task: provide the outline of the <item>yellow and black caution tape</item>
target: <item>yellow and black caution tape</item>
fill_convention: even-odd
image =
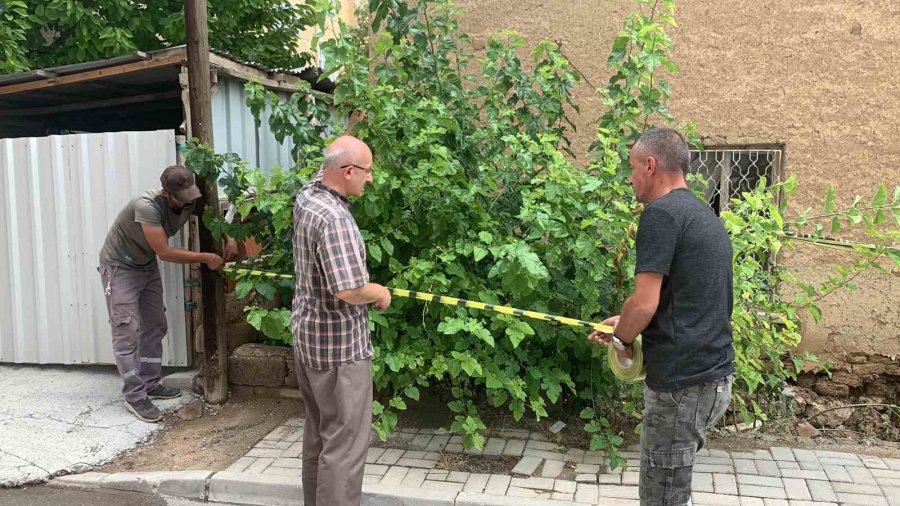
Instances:
[[[490,311],[498,313],[560,323],[565,325],[590,329],[611,334],[614,329],[610,326],[556,315],[475,301],[404,289],[387,287],[392,296],[416,299],[431,302],[474,309]],[[620,380],[630,382],[644,380],[646,373],[643,362],[641,336],[638,336],[634,343],[634,357],[630,360],[620,358],[610,343],[607,355],[610,368]],[[224,267],[222,271],[239,275],[263,277],[273,279],[294,279],[293,275],[283,274],[267,271],[240,268]]]

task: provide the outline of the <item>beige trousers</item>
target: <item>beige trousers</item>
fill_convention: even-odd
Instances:
[[[303,461],[302,480],[305,506],[356,506],[360,504],[365,459],[368,451],[372,411],[373,388],[371,359],[352,362],[329,370],[316,370],[303,365],[295,348],[295,362],[299,387],[306,411],[303,447]]]

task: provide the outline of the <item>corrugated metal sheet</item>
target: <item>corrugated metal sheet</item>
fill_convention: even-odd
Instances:
[[[164,167],[175,162],[176,151],[174,131],[155,131],[73,135],[0,140],[0,308],[0,362],[82,364],[113,363],[108,317],[97,267],[99,252],[110,224],[128,200],[146,190],[159,186],[159,175]],[[161,263],[170,333],[164,341],[163,364],[188,366],[184,311],[183,271],[180,265]],[[183,238],[177,235],[170,242],[176,246],[182,244]]]
[[[6,85],[45,79],[49,77],[60,76],[92,70],[96,70],[148,59],[152,56],[140,51],[135,53],[103,60],[97,60],[89,62],[72,64],[4,75],[0,76],[0,85]],[[154,52],[153,54],[157,54],[167,50]]]
[[[268,126],[269,111],[264,112],[259,130],[255,125],[252,113],[246,103],[245,82],[236,79],[220,76],[216,93],[212,96],[213,130],[215,151],[219,153],[236,153],[252,167],[260,167],[267,171],[279,164],[283,168],[293,167],[293,159],[291,155],[292,140],[287,137],[282,145],[278,143]],[[278,95],[283,101],[288,98],[282,93]]]

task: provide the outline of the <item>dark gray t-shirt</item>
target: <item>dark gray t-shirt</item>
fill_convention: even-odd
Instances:
[[[147,241],[142,228],[142,224],[164,227],[167,237],[173,237],[188,220],[192,214],[194,207],[184,210],[178,215],[169,207],[159,189],[147,191],[142,195],[131,200],[119,213],[108,233],[99,257],[100,264],[117,266],[129,269],[142,270],[151,270],[157,266],[156,254]]]
[[[720,219],[687,189],[676,189],[647,205],[640,219],[635,246],[637,256],[636,273],[655,272],[663,275],[659,306],[649,325],[642,333],[648,387],[658,391],[671,391],[718,379],[734,372],[731,319],[733,301],[732,278],[732,249],[730,239]]]

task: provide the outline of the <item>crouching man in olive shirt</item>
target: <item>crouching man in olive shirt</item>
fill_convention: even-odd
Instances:
[[[637,200],[645,205],[639,224],[635,246],[637,259],[634,291],[624,304],[620,316],[613,316],[602,323],[615,327],[612,335],[593,333],[590,338],[606,345],[611,341],[618,354],[625,357],[632,356],[632,341],[642,333],[646,370],[639,492],[642,506],[683,505],[690,503],[692,470],[696,453],[704,446],[707,432],[724,413],[730,401],[734,353],[732,343],[732,249],[729,237],[720,219],[688,190],[684,177],[690,164],[690,151],[679,133],[669,129],[652,129],[642,135],[630,152],[631,181]]]
[[[192,174],[184,166],[174,165],[166,168],[161,177],[162,188],[148,191],[130,201],[120,212],[109,231],[99,257],[99,267],[112,329],[112,341],[117,369],[124,383],[123,392],[128,410],[144,422],[158,422],[162,415],[150,399],[164,399],[178,397],[181,391],[160,385],[163,339],[167,332],[162,283],[157,259],[181,264],[202,263],[215,270],[223,265],[223,258],[213,253],[194,252],[169,246],[168,239],[178,232],[194,212],[194,201],[201,196]],[[233,241],[229,239],[226,248],[226,256],[236,249]]]

